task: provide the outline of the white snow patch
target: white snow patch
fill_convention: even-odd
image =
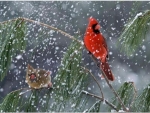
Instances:
[[[3,92],[5,90],[2,88],[0,88],[0,92]]]
[[[146,46],[144,44],[142,47],[143,50],[146,50]]]
[[[120,9],[120,4],[117,4],[116,7],[116,9]]]
[[[106,103],[105,102],[105,98],[103,101],[104,106]]]
[[[87,109],[82,112],[85,113],[89,110]]]
[[[88,86],[88,90],[91,90],[90,86],[89,88]]]
[[[66,83],[61,83],[62,85],[66,85]]]
[[[142,15],[142,12],[141,12],[137,14],[133,20],[128,26],[129,28],[131,26],[138,17]]]
[[[33,52],[33,49],[28,50],[31,52]]]
[[[88,94],[88,92],[83,90],[82,92],[85,92],[83,93]]]
[[[75,104],[73,104],[72,103],[71,108],[75,107]]]
[[[16,59],[18,59],[18,60],[22,58],[22,55],[18,55],[17,54]]]
[[[124,112],[126,111],[120,110],[117,112]]]
[[[109,55],[112,55],[113,53],[114,52],[109,52]]]
[[[112,113],[116,112],[116,110],[112,109],[111,111]]]

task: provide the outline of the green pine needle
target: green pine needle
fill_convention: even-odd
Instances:
[[[100,112],[100,109],[101,101],[97,101],[91,106],[93,107],[89,108],[88,112]]]
[[[10,64],[13,57],[14,56],[15,56],[17,51],[23,51],[25,49],[26,45],[25,37],[26,31],[26,26],[24,20],[20,19],[15,20],[17,21],[12,21],[5,23],[1,23],[0,26],[0,81],[2,81],[5,76],[6,76],[7,72],[8,69]]]
[[[132,110],[135,112],[150,112],[150,83],[137,98],[136,98],[132,107]]]
[[[132,103],[132,99],[134,98],[135,94],[133,82],[125,82],[119,89],[117,92],[121,99],[125,105],[125,106],[129,108],[131,103]],[[112,103],[117,106],[117,109],[121,110],[122,109],[122,105],[121,107],[120,103],[118,103],[117,99],[115,97],[112,99]]]
[[[17,92],[13,92],[9,94],[5,97],[3,101],[0,105],[0,112],[14,112],[18,111],[17,108],[20,98],[19,93],[19,91],[15,91]]]
[[[139,13],[129,22],[127,24],[124,29],[124,30],[121,35],[119,39],[119,42],[121,46],[121,51],[124,51],[128,56],[134,53],[137,48],[138,47],[143,43],[146,37],[147,32],[148,32],[150,21],[150,11],[148,11],[150,10],[146,11],[143,13]]]
[[[54,86],[55,87],[54,92],[56,94],[55,98],[55,102],[60,103],[58,104],[53,105],[53,108],[55,108],[57,112],[61,111],[65,111],[66,104],[69,102],[72,102],[73,104],[72,108],[71,108],[71,104],[66,106],[70,106],[71,109],[74,109],[80,105],[76,103],[80,103],[82,99],[81,98],[81,91],[83,90],[86,83],[87,75],[81,68],[81,62],[82,56],[81,45],[78,43],[74,41],[73,42],[68,49],[68,50],[65,54],[61,63],[61,65],[59,69],[57,76],[56,74]]]

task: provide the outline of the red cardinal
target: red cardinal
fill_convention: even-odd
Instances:
[[[97,20],[91,17],[89,19],[89,23],[87,28],[86,31],[84,38],[84,43],[88,51],[94,55],[97,59],[100,59],[101,63],[100,65],[108,79],[112,81],[114,80],[114,77],[110,69],[109,65],[107,61],[108,55],[108,50],[107,45],[105,39],[101,33],[100,32],[100,25],[99,25]]]

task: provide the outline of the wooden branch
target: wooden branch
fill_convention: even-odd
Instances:
[[[75,38],[69,34],[57,28],[51,26],[47,24],[45,24],[41,22],[33,20],[27,18],[21,17],[13,19],[6,21],[0,22],[0,24],[5,24],[12,21],[16,21],[18,19],[25,20],[23,21],[31,22],[35,24],[40,25],[44,27],[46,27],[53,30],[58,32],[67,37],[78,42],[79,43],[83,46],[82,41]]]
[[[57,31],[67,37],[78,42],[78,43],[82,44],[81,41],[80,41],[67,33],[57,28],[51,26],[47,24],[44,24],[44,23],[33,20],[26,18],[22,18],[25,20],[29,22],[35,23],[39,25],[44,26],[55,31]]]
[[[104,77],[109,87],[112,91],[118,100],[119,102],[122,106],[124,111],[128,112],[130,110],[127,110],[127,109],[119,96],[110,83],[108,79],[103,70],[103,68],[102,70],[100,66],[100,70],[101,70]],[[94,62],[97,62],[95,58],[92,54],[92,60],[93,58]],[[98,64],[99,63],[97,63],[97,64]]]
[[[101,97],[98,96],[93,94],[86,91],[82,91],[82,93],[83,93],[90,96],[98,99],[105,102],[105,103],[118,112],[119,111],[116,106],[111,103],[110,103],[106,100]]]
[[[104,97],[101,86],[100,85],[95,77],[90,71],[89,69],[88,71],[88,69],[84,67],[80,67],[82,68],[89,73],[90,73],[90,74],[93,78],[97,84],[100,90],[102,97],[103,100],[104,98]]]
[[[24,94],[29,91],[34,90],[40,90],[38,89],[35,89],[27,87],[26,88],[22,88],[15,90],[9,93],[12,93],[23,90],[27,90],[26,91],[22,93],[22,92],[18,95],[20,96]],[[43,88],[39,88],[42,89],[46,89],[44,88],[48,89],[50,88],[44,87]],[[50,89],[54,89],[52,86]]]

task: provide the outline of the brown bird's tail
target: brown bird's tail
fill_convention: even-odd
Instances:
[[[114,81],[115,78],[114,77],[110,69],[108,62],[107,61],[105,62],[101,62],[100,67],[101,65],[101,68],[107,77],[109,79],[107,80]]]

